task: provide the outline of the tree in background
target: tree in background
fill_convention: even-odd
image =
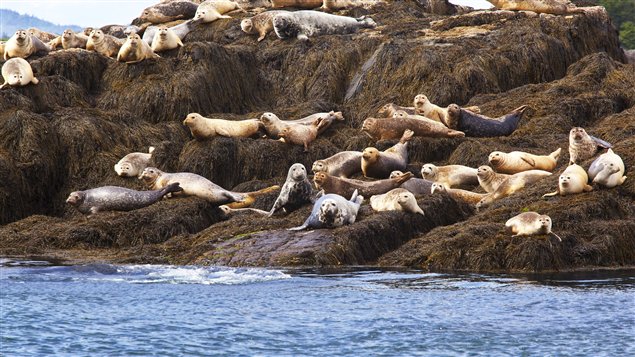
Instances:
[[[598,4],[605,7],[620,34],[620,40],[623,47],[629,49],[635,49],[635,0],[599,0]]]

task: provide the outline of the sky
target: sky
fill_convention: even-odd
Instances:
[[[142,10],[147,7],[159,2],[159,0],[0,0],[0,8],[13,10],[22,14],[32,15],[59,25],[77,25],[83,27],[99,27],[111,24],[118,24],[123,25],[128,24],[135,18],[140,15]],[[471,6],[477,8],[488,8],[492,5],[484,0],[450,0],[451,3]]]

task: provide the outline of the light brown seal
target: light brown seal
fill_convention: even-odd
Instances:
[[[507,174],[497,173],[489,166],[484,165],[477,168],[477,176],[479,184],[487,193],[491,193],[496,191],[501,184],[512,175]]]
[[[361,172],[361,166],[362,152],[356,151],[344,151],[333,155],[325,159],[317,160],[313,163],[312,168],[313,173],[322,172],[328,173],[329,175],[346,178]]]
[[[413,105],[414,103],[415,114],[422,115],[432,120],[443,123],[444,125],[448,126],[447,121],[447,114],[448,116],[447,108],[443,108],[430,102],[427,96],[423,94],[419,94],[414,98]],[[477,106],[472,106],[468,107],[463,108],[474,113],[480,113],[480,108]]]
[[[14,34],[4,45],[3,56],[4,60],[16,57],[26,58],[40,51],[49,52],[51,48],[38,39],[37,37],[29,35],[26,30],[17,30]]]
[[[266,112],[261,115],[259,119],[262,123],[266,132],[267,132],[267,136],[273,139],[280,139],[280,134],[288,125],[287,121],[280,120],[278,116],[270,112]]]
[[[408,154],[407,147],[408,141],[413,137],[413,130],[406,129],[403,133],[399,142],[392,147],[382,152],[373,147],[369,147],[363,150],[362,156],[361,167],[362,172],[365,177],[379,178],[379,179],[389,177],[391,172],[395,170],[405,171],[408,161]]]
[[[39,80],[34,75],[30,64],[25,59],[18,57],[7,60],[4,64],[1,71],[4,82],[1,86],[0,84],[0,89],[6,86],[23,86],[29,84],[29,83],[38,84]]]
[[[397,188],[403,183],[413,177],[412,173],[408,172],[398,177],[390,179],[383,179],[372,181],[366,181],[354,179],[341,178],[329,175],[323,172],[319,172],[314,175],[313,180],[317,189],[322,190],[326,193],[334,193],[346,197],[351,194],[356,190],[362,195],[371,196],[386,193],[392,189]]]
[[[414,177],[400,185],[400,188],[403,188],[414,194],[416,198],[417,197],[426,196],[431,194],[431,187],[433,182],[426,179],[414,178]],[[399,176],[403,175],[403,172],[396,170],[391,172],[389,178],[395,178]]]
[[[139,17],[140,22],[149,22],[155,24],[164,23],[180,19],[190,19],[194,17],[199,6],[198,4],[187,0],[175,0],[171,1],[163,1],[144,9]]]
[[[486,0],[498,9],[503,10],[526,11],[532,11],[538,13],[542,13],[558,15],[562,15],[576,13],[583,13],[586,11],[582,8],[578,8],[568,0]]]
[[[467,203],[471,205],[476,205],[484,198],[488,196],[486,194],[477,193],[461,189],[446,188],[443,184],[439,183],[433,183],[431,187],[431,194],[440,193],[448,195],[455,200]]]
[[[345,119],[340,111],[337,112],[333,111],[327,112],[323,112],[312,114],[303,118],[298,119],[294,120],[285,120],[284,123],[294,123],[308,125],[312,125],[315,121],[319,120],[318,131],[318,135],[322,133],[329,128],[331,124],[335,121],[344,121]]]
[[[453,130],[440,123],[430,120],[423,120],[403,117],[381,119],[375,118],[367,118],[362,125],[362,130],[368,135],[375,140],[387,140],[396,139],[400,137],[404,130],[412,130],[414,136],[429,137],[463,137],[466,135],[459,131]]]
[[[257,40],[259,42],[265,39],[266,35],[273,30],[273,17],[278,14],[284,12],[284,10],[273,10],[271,11],[266,11],[247,19],[243,19],[241,22],[241,27],[242,31],[248,34],[258,34],[259,36]]]
[[[106,56],[112,58],[116,57],[124,41],[113,36],[105,34],[101,29],[97,29],[91,31],[86,44],[86,49],[90,51],[94,51]]]
[[[44,43],[50,42],[52,40],[59,36],[58,35],[41,30],[37,28],[32,27],[27,29],[28,34],[37,38]]]
[[[537,235],[550,234],[556,237],[559,241],[563,241],[560,237],[551,231],[552,227],[552,219],[547,215],[541,215],[535,212],[524,212],[509,219],[505,224],[507,231],[514,234],[513,236],[532,235]]]
[[[449,188],[467,185],[478,185],[477,169],[461,165],[453,165],[437,166],[433,164],[423,164],[421,171],[422,177],[431,181],[440,183]]]
[[[406,107],[397,105],[393,103],[388,103],[381,107],[378,111],[378,116],[382,118],[392,118],[395,113],[400,110],[402,110],[411,115],[416,114],[415,112],[415,108],[413,107]]]
[[[233,137],[251,137],[259,133],[261,126],[260,120],[255,119],[251,119],[234,121],[230,120],[206,118],[197,113],[189,113],[183,122],[190,130],[193,137],[198,140],[205,140],[216,136]]]
[[[322,0],[271,0],[272,8],[281,8],[290,7],[306,9],[312,9],[317,8],[322,6]]]
[[[161,25],[163,26],[159,26],[154,36],[152,43],[151,48],[154,52],[158,52],[165,51],[177,48],[184,45],[178,35],[171,29],[166,26]]]
[[[588,172],[589,177],[593,182],[605,187],[610,188],[623,184],[627,177],[623,176],[625,171],[625,166],[620,156],[614,153],[612,149],[609,148],[607,152],[599,156],[590,166]]]
[[[121,47],[117,55],[117,61],[123,62],[130,64],[137,63],[146,59],[153,58],[159,58],[160,56],[154,53],[151,48],[146,42],[142,40],[138,34],[134,33],[129,35],[126,40]]]
[[[511,174],[534,169],[548,171],[552,171],[556,166],[561,152],[561,148],[558,148],[557,150],[548,155],[536,155],[520,151],[514,151],[507,153],[496,151],[490,153],[488,160],[492,168],[499,173]]]
[[[62,40],[61,39],[63,49],[80,48],[85,49],[88,40],[88,36],[87,36],[82,33],[76,33],[70,29],[66,29],[61,36]]]
[[[219,208],[225,218],[228,218],[236,214],[247,213],[254,213],[262,215],[267,215],[268,213],[269,212],[263,210],[252,208],[232,208],[227,205],[220,205]]]
[[[221,18],[230,18],[232,17],[224,14],[237,9],[240,9],[239,5],[234,1],[220,0],[207,0],[200,4],[197,9],[195,15],[193,19],[195,23],[209,23]]]
[[[309,152],[308,148],[310,144],[317,138],[318,132],[318,127],[320,123],[320,120],[318,120],[309,125],[289,123],[278,135],[286,142],[290,144],[298,145],[302,145],[304,148],[304,152]]]
[[[135,152],[125,155],[118,163],[114,165],[114,169],[117,174],[122,177],[138,177],[145,168],[149,166],[152,154],[155,148],[150,145],[148,153]]]
[[[476,208],[478,209],[486,207],[496,200],[506,197],[548,176],[553,174],[550,172],[539,170],[530,170],[511,175],[509,178],[501,183],[497,190],[487,195],[477,204]]]
[[[548,197],[558,195],[558,194],[562,196],[579,193],[592,191],[592,186],[588,185],[588,176],[585,170],[580,166],[576,164],[571,164],[562,173],[559,178],[558,190],[552,193],[545,194],[541,197]]]
[[[384,194],[371,196],[370,201],[371,207],[376,211],[401,211],[424,215],[423,210],[418,205],[414,194],[403,188],[395,188]]]
[[[599,148],[612,148],[611,144],[605,141],[590,135],[582,127],[575,127],[570,130],[569,137],[569,144],[570,164],[577,164],[596,155]]]

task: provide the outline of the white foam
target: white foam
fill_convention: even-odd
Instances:
[[[168,283],[171,284],[199,284],[208,285],[219,284],[226,285],[247,284],[287,279],[291,278],[291,276],[282,272],[283,271],[258,268],[203,267],[197,266],[141,265],[133,265],[129,266],[121,266],[117,268],[118,277],[109,279],[112,281],[123,278],[127,283],[146,284]]]

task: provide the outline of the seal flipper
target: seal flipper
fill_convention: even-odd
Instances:
[[[613,145],[603,140],[593,136],[589,135],[592,140],[600,147],[608,149],[613,147]]]

